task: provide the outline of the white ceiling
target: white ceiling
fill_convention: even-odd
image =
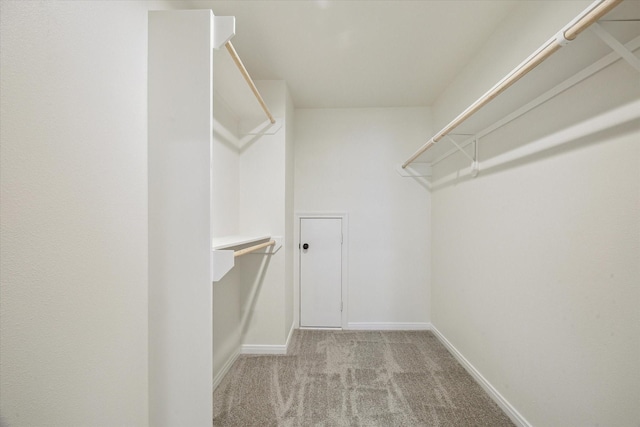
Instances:
[[[232,42],[253,78],[285,80],[292,94],[296,107],[328,108],[357,107],[428,106],[443,91],[489,36],[495,27],[518,4],[515,0],[417,1],[398,0],[380,1],[314,0],[270,0],[244,1],[223,1],[191,2],[195,6],[207,5],[216,15],[236,17],[236,34]]]

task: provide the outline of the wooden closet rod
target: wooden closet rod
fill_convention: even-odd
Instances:
[[[249,247],[244,249],[239,250],[234,252],[234,257],[238,257],[255,251],[266,247],[275,245],[276,242],[273,240],[269,240],[271,241],[267,242]]]
[[[230,41],[228,41],[225,45],[228,51],[239,70],[252,91],[257,100],[272,124],[275,124],[275,120],[263,99],[250,76]]]
[[[583,31],[624,0],[601,0],[595,2],[554,37],[548,41],[522,63],[508,74],[481,97],[472,104],[422,146],[406,161],[402,164],[402,168],[406,168],[413,161],[437,142],[484,106],[541,63],[567,43],[573,40]]]

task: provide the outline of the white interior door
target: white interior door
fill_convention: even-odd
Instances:
[[[341,327],[342,307],[342,218],[300,218],[300,323],[302,327]]]

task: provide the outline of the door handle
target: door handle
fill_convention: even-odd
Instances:
[[[302,247],[304,249],[302,250],[307,250],[309,248],[309,244],[308,243],[304,243]]]

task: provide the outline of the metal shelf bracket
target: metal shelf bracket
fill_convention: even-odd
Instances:
[[[469,155],[466,150],[457,143],[450,135],[457,135],[455,134],[449,134],[444,137],[455,146],[458,151],[459,151],[472,162],[471,169],[471,176],[476,177],[479,173],[478,150],[478,143],[479,139],[477,135],[473,135],[474,152],[474,156]],[[471,136],[469,135],[463,135],[466,136]]]

